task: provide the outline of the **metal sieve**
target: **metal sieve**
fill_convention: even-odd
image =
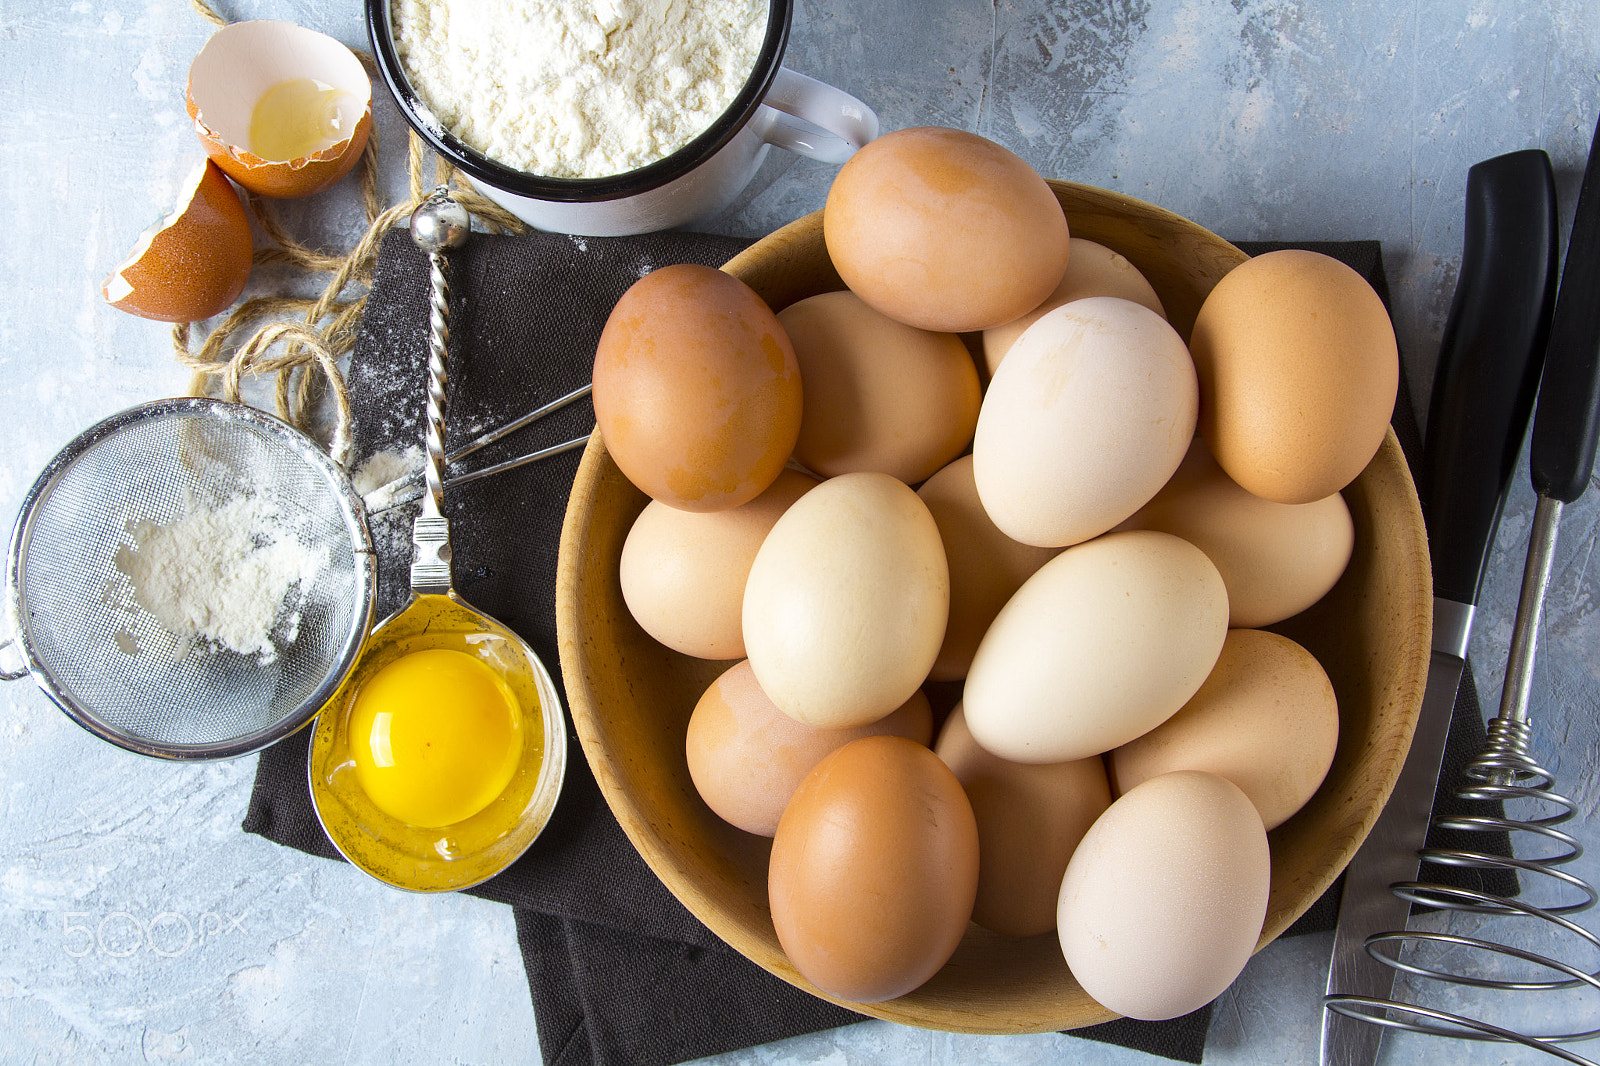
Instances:
[[[6,608],[12,638],[0,647],[0,677],[11,680],[31,674],[39,687],[77,723],[101,738],[142,755],[179,760],[226,759],[258,751],[302,727],[318,712],[353,667],[373,620],[377,568],[362,504],[343,470],[308,437],[277,419],[246,406],[197,397],[153,401],[114,415],[80,434],[49,463],[25,497],[10,543]],[[139,603],[118,554],[129,550],[134,529],[167,526],[202,508],[243,496],[270,500],[286,520],[274,531],[323,556],[313,575],[290,584],[271,631],[274,654],[243,654],[220,644],[172,633]]]

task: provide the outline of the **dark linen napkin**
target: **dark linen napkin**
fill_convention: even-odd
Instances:
[[[600,794],[569,723],[569,761],[564,790],[552,821],[524,858],[470,893],[511,905],[534,1006],[542,1057],[547,1066],[663,1066],[863,1020],[860,1015],[804,993],[746,960],[710,932],[669,893],[633,849]],[[613,303],[631,283],[651,270],[674,262],[724,263],[749,242],[713,235],[670,233],[631,238],[586,238],[547,234],[503,238],[477,234],[453,256],[448,449],[588,382],[596,338]],[[526,637],[560,685],[553,598],[560,528],[580,452],[575,451],[450,489],[445,500],[455,552],[454,583],[461,596]],[[359,455],[401,450],[420,440],[426,351],[427,266],[406,233],[397,231],[384,241],[349,373]],[[308,731],[304,731],[261,753],[244,830],[315,855],[338,859],[315,817],[305,780]],[[1173,1059],[1199,1063],[1210,1018],[1210,1007],[1165,1023],[1119,1020],[1070,1034],[1120,1044]],[[407,595],[412,505],[373,516],[372,527],[380,562],[378,618],[395,609]],[[589,433],[593,407],[584,399],[466,460],[469,469]],[[1452,732],[1456,762],[1477,752],[1484,734],[1469,671]],[[1377,242],[1314,246],[1352,263],[1387,297]],[[1290,930],[1291,934],[1332,928],[1337,905],[1336,887]],[[1395,421],[1409,454],[1415,450],[1416,421],[1404,396]]]

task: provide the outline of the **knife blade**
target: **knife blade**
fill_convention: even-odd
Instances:
[[[1406,927],[1410,904],[1389,891],[1392,884],[1416,879],[1425,840],[1478,595],[1534,398],[1556,292],[1558,228],[1553,171],[1545,152],[1525,149],[1478,163],[1468,171],[1462,266],[1441,342],[1417,482],[1426,517],[1435,595],[1432,652],[1421,711],[1408,754],[1387,805],[1346,870],[1325,1001],[1321,1047],[1322,1066],[1369,1066],[1377,1060],[1384,1027],[1340,1013],[1339,1007],[1382,1016],[1372,1008],[1391,994],[1396,971],[1367,955],[1367,937]]]

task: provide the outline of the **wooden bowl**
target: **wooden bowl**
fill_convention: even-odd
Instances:
[[[623,478],[596,430],[581,461],[564,523],[556,594],[561,666],[576,730],[604,796],[644,860],[686,907],[731,946],[783,980],[823,996],[791,966],[777,940],[768,907],[766,874],[770,842],[724,824],[698,797],[685,764],[685,726],[701,693],[730,663],[690,659],[657,644],[632,619],[620,593],[618,564],[626,533],[648,499]],[[1339,698],[1341,729],[1338,751],[1325,783],[1305,808],[1271,834],[1272,886],[1260,946],[1277,937],[1327,889],[1363,841],[1392,789],[1411,739],[1424,690],[1431,632],[1431,576],[1421,513],[1406,463],[1392,431],[1369,466],[1344,493],[1357,528],[1354,556],[1339,585],[1314,608],[1277,628],[1311,650],[1327,670]],[[922,987],[897,999],[875,1004],[843,1003],[864,1014],[929,1029],[991,1034],[1056,1031],[1107,1021],[1115,1016],[1088,996],[1068,971],[1054,933],[1022,939],[1005,937],[972,925],[950,963]],[[1246,258],[1237,248],[1179,216],[1131,198],[1081,185],[1052,182],[1074,234],[1107,245],[1131,259],[1157,290],[1176,329],[1186,338],[1205,295],[1226,272]],[[826,256],[820,211],[778,230],[725,265],[778,310],[809,295],[844,287]]]

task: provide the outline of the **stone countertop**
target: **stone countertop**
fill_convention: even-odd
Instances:
[[[788,65],[857,94],[877,110],[885,129],[929,123],[970,129],[1011,147],[1047,175],[1114,189],[1156,203],[1233,239],[1381,239],[1399,334],[1417,396],[1424,396],[1459,262],[1466,169],[1476,161],[1520,148],[1545,148],[1555,164],[1565,231],[1600,104],[1600,0],[1410,0],[1114,0],[1049,4],[1036,0],[811,0],[797,4]],[[0,1030],[3,1061],[153,1061],[536,1062],[540,1056],[510,909],[470,897],[396,894],[343,865],[319,861],[239,832],[255,760],[195,766],[150,762],[96,741],[69,721],[30,683],[5,685],[0,730]],[[183,0],[0,1],[0,231],[7,233],[0,331],[3,514],[13,516],[34,476],[63,444],[92,422],[134,403],[187,390],[165,327],[109,309],[98,288],[145,227],[167,212],[200,153],[182,106],[187,65],[212,30]],[[1532,695],[1536,753],[1581,808],[1575,832],[1591,849],[1575,871],[1600,881],[1600,615],[1592,550],[1600,520],[1600,493],[1590,493],[1565,513]],[[1330,934],[1278,941],[1259,954],[1217,1004],[1205,1062],[1247,1064],[1314,1062]],[[1057,1034],[982,1039],[870,1022],[715,1059],[720,1063],[1126,1063],[1162,1061]],[[1496,705],[1533,507],[1524,463],[1502,524],[1471,650],[1487,707]],[[711,228],[756,236],[821,206],[833,168],[774,153],[747,195]],[[1535,1027],[1572,1013],[1600,1025],[1600,1002],[1454,989],[1428,1003]],[[349,182],[318,198],[276,205],[288,230],[329,248],[349,247],[364,226]],[[227,18],[287,18],[365,48],[356,0],[241,0],[218,7]],[[1403,1036],[1386,1042],[1386,1061],[1525,1062],[1533,1053]],[[381,87],[374,96],[388,199],[404,193],[404,129]]]

